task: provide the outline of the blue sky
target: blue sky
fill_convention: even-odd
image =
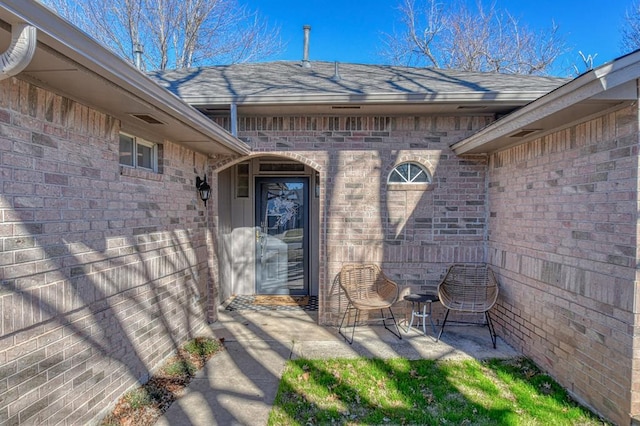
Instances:
[[[300,60],[302,56],[303,25],[308,23],[312,27],[310,37],[310,60],[362,63],[382,63],[386,62],[377,53],[382,33],[393,33],[394,27],[401,28],[397,8],[401,0],[245,0],[241,2],[257,11],[271,23],[280,26],[282,39],[287,43],[287,50],[273,60]],[[507,10],[530,28],[549,28],[553,19],[560,27],[560,31],[565,37],[569,50],[555,67],[554,74],[567,75],[571,72],[571,63],[581,63],[578,52],[597,55],[593,64],[600,65],[621,55],[620,42],[621,38],[620,31],[625,11],[631,4],[632,0],[496,0],[497,7]],[[467,0],[474,4],[476,0]],[[451,0],[440,0],[447,3]],[[488,5],[489,0],[483,2]]]

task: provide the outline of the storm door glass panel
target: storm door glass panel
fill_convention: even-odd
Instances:
[[[256,238],[256,292],[260,294],[275,294],[308,295],[308,262],[308,178],[256,178],[256,223],[257,227]]]

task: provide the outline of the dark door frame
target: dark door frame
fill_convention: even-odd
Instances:
[[[301,290],[293,290],[281,288],[265,293],[265,289],[261,288],[262,276],[263,275],[262,260],[260,253],[260,237],[257,238],[256,247],[255,274],[255,289],[257,294],[277,294],[306,295],[310,294],[310,282],[309,278],[310,272],[309,245],[310,235],[310,205],[309,192],[310,178],[307,176],[292,176],[255,176],[255,224],[259,234],[262,232],[261,226],[264,219],[262,216],[264,210],[263,201],[263,184],[280,182],[285,183],[301,182],[303,185],[303,199],[302,222],[303,227],[302,244],[302,251],[303,287]],[[290,262],[287,262],[287,276],[289,273],[289,266]]]

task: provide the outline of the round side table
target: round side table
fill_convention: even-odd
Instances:
[[[416,326],[418,326],[422,320],[422,326],[423,332],[426,336],[426,319],[428,318],[435,335],[436,332],[435,325],[432,319],[432,303],[439,301],[438,296],[434,294],[410,294],[405,296],[404,295],[404,300],[411,303],[411,318],[406,330],[407,334],[413,325],[414,319],[417,319]]]

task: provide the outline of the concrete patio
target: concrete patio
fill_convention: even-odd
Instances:
[[[516,357],[521,355],[498,337],[497,349],[493,349],[488,329],[484,327],[470,326],[447,326],[440,342],[436,342],[429,328],[427,337],[415,328],[406,333],[402,328],[402,341],[381,326],[357,327],[353,345],[349,345],[338,333],[336,328],[318,326],[316,312],[292,311],[221,311],[219,319],[205,333],[224,340],[226,350],[214,356],[191,382],[184,395],[173,404],[157,424],[161,426],[194,425],[265,425],[277,392],[282,371],[287,360],[299,358],[372,357],[382,358],[403,357],[410,359],[449,359],[474,358],[479,359]]]

